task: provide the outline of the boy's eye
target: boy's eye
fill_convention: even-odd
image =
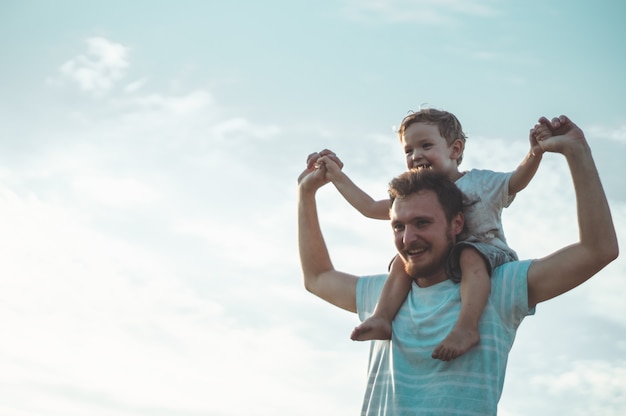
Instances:
[[[410,155],[413,151],[412,149],[405,149],[405,153],[406,155]]]
[[[424,149],[427,149],[432,147],[433,145],[430,143],[425,143],[423,146]]]

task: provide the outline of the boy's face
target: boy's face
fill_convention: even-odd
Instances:
[[[402,138],[406,161],[406,165],[408,169],[422,168],[430,168],[437,172],[444,174],[454,181],[456,179],[455,175],[458,171],[457,159],[462,151],[463,145],[460,140],[455,141],[452,145],[448,146],[447,142],[441,135],[437,125],[420,122],[412,124],[406,129]]]

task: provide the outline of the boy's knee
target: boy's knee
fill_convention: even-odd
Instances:
[[[483,256],[475,247],[471,246],[467,245],[469,246],[464,246],[460,252],[460,257],[459,257],[462,262],[465,261],[484,261],[484,257]]]
[[[459,259],[460,265],[462,269],[468,267],[484,269],[489,269],[487,260],[483,254],[474,247],[470,246],[465,246],[467,247],[463,247],[459,255]]]

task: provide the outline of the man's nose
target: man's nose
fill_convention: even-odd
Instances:
[[[403,242],[405,246],[411,243],[416,239],[416,235],[414,227],[413,227],[409,225],[405,227],[404,232],[402,238],[403,238]]]

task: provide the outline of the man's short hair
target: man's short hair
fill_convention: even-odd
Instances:
[[[458,213],[463,211],[463,197],[462,193],[455,184],[444,175],[431,170],[417,169],[412,169],[396,177],[390,182],[388,192],[392,205],[395,199],[401,199],[423,190],[428,190],[433,191],[436,195],[438,200],[444,211],[447,221],[450,222]]]

